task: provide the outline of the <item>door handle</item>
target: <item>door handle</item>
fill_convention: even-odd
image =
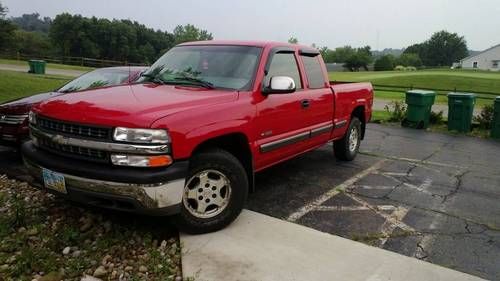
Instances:
[[[306,99],[300,101],[302,109],[303,108],[308,108],[310,105],[310,100]]]

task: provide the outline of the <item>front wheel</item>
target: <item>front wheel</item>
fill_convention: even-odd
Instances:
[[[219,230],[230,224],[240,213],[245,203],[248,193],[248,178],[245,170],[239,160],[231,154],[223,150],[211,150],[195,155],[191,160],[188,178],[186,180],[181,208],[181,211],[177,218],[177,223],[181,231],[193,234],[198,234],[211,232]]]
[[[349,127],[346,133],[343,138],[339,140],[334,142],[334,153],[337,159],[345,161],[350,161],[354,160],[359,150],[361,139],[361,124],[360,120],[356,117],[352,117]]]

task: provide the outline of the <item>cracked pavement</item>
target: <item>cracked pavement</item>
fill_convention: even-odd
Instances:
[[[250,195],[247,207],[252,210],[285,220],[289,220],[321,231],[333,234],[491,280],[500,280],[500,170],[498,165],[500,157],[500,142],[469,137],[448,135],[374,124],[368,124],[366,137],[361,146],[361,154],[352,162],[340,162],[335,160],[332,151],[332,145],[328,145],[271,168],[256,175],[256,191]],[[0,147],[0,172],[29,182],[18,156]]]
[[[292,221],[325,232],[341,236],[487,279],[500,280],[500,170],[498,165],[500,157],[500,142],[469,137],[426,132],[398,127],[370,124],[358,158],[350,163],[335,161],[329,145],[274,167],[257,175],[257,191],[249,196],[249,209],[284,219],[328,194],[332,195],[320,205],[307,208],[307,212],[294,216]],[[363,173],[376,165],[376,169]]]

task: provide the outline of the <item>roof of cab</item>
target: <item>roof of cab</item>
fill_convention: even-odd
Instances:
[[[133,71],[141,71],[145,70],[149,68],[149,66],[115,66],[113,67],[109,67],[99,68],[97,69],[104,70],[111,70],[116,69],[114,70]]]
[[[294,49],[315,49],[309,46],[279,42],[269,41],[253,41],[231,40],[211,40],[209,41],[199,41],[187,42],[177,45],[180,46],[205,45],[225,45],[242,46],[246,46],[263,47],[261,48],[268,47],[272,48],[275,47],[290,47]]]

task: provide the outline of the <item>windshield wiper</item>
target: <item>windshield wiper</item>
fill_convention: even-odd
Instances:
[[[174,80],[177,81],[185,81],[195,85],[198,85],[208,89],[214,89],[215,87],[213,84],[207,81],[201,79],[190,77],[175,77]]]
[[[150,78],[154,78],[158,75],[157,74],[151,73],[141,73],[140,76],[143,77]]]
[[[161,79],[159,74],[149,73],[141,73],[140,76],[143,77],[149,78],[148,81],[151,82],[158,84],[166,84],[166,82],[165,81]]]

